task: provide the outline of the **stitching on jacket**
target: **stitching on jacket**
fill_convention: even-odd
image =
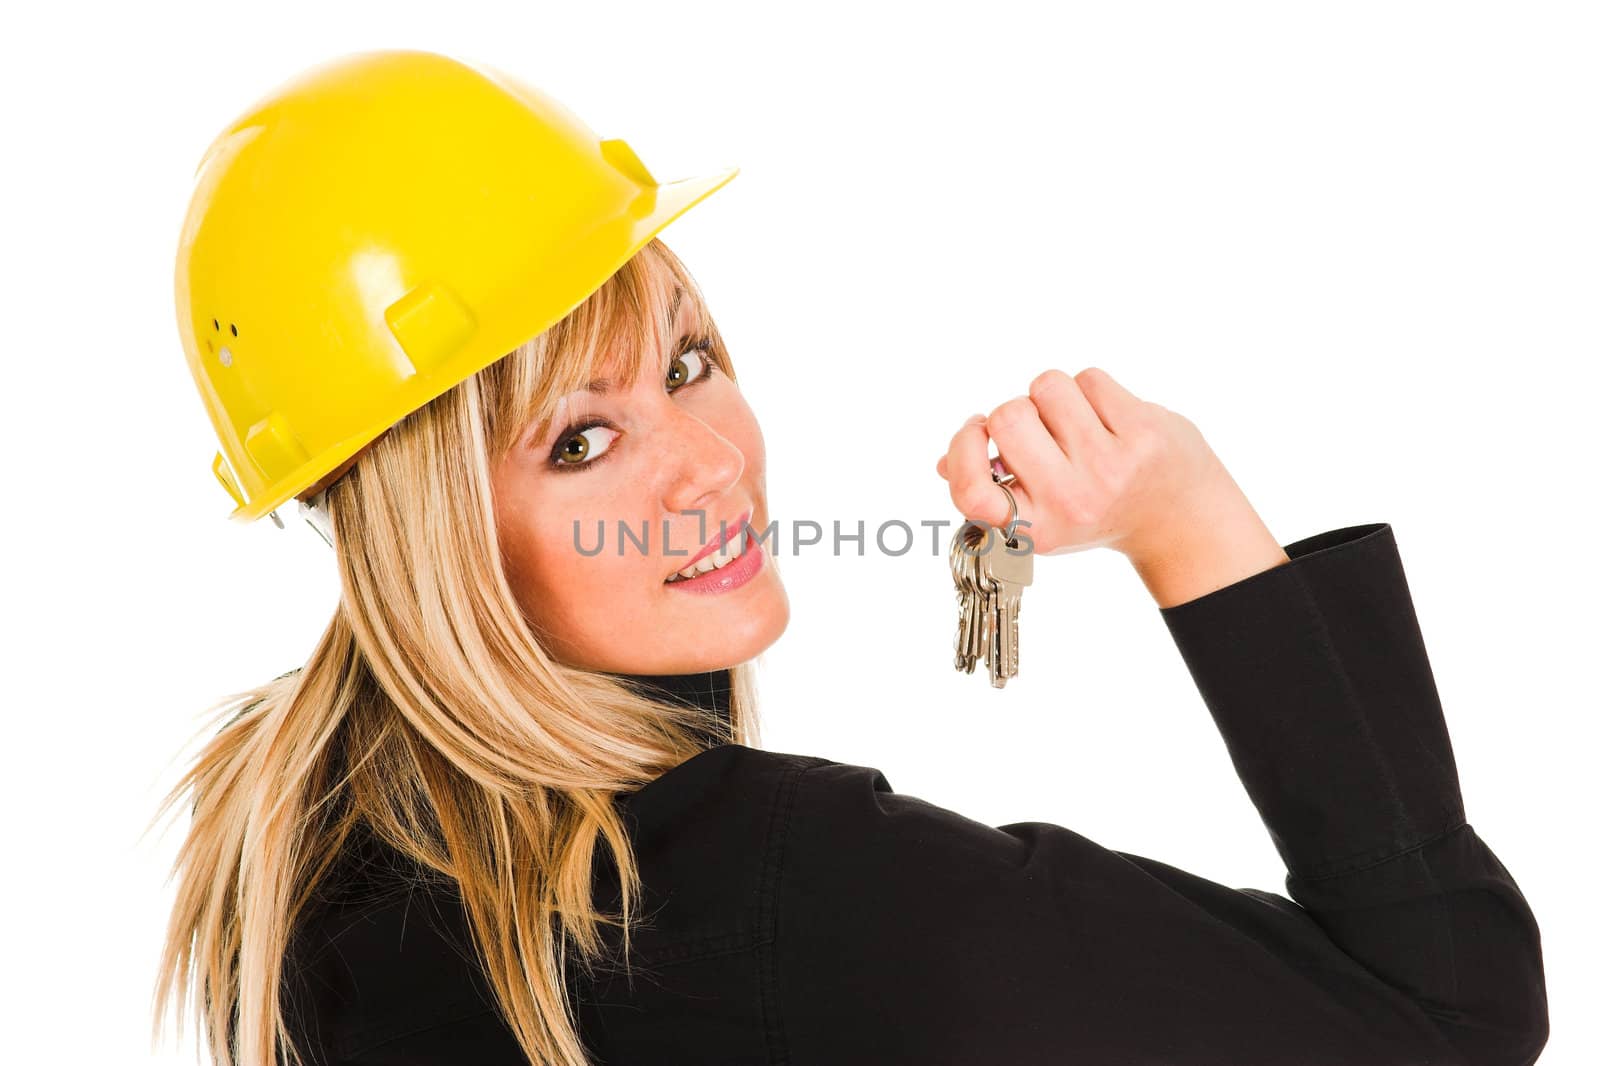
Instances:
[[[799,779],[810,766],[803,768],[792,764],[785,767],[776,790],[768,832],[768,845],[762,880],[758,925],[760,940],[756,948],[761,983],[760,998],[769,1063],[782,1066],[790,1061],[786,1037],[783,1029],[777,985],[777,899],[791,820]]]
[[[720,933],[699,934],[671,941],[647,950],[634,949],[634,959],[652,967],[662,967],[749,950],[765,937],[758,931],[732,931]]]
[[[1462,812],[1457,810],[1448,821],[1449,828],[1424,838],[1416,843],[1397,851],[1382,856],[1358,866],[1310,876],[1295,874],[1297,881],[1307,884],[1340,878],[1345,876],[1370,870],[1410,854],[1433,843],[1456,833],[1467,825]]]

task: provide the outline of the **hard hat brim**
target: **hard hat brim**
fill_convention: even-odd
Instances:
[[[552,326],[574,310],[667,226],[734,178],[741,168],[733,166],[708,174],[668,182],[645,189],[636,200],[625,223],[606,234],[604,240],[617,250],[604,256],[609,269],[604,269],[593,286],[570,303],[554,320],[530,323],[521,339],[452,380],[438,381],[418,407],[443,393]],[[278,482],[288,491],[269,491],[237,507],[229,516],[230,520],[251,522],[275,511],[327,477],[327,471],[336,470],[387,431],[399,418],[386,416],[380,424],[369,425],[319,453],[317,457]]]

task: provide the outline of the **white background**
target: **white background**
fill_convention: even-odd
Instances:
[[[767,437],[772,516],[854,524],[956,516],[933,464],[963,418],[1019,394],[1041,369],[1097,367],[1197,423],[1282,543],[1357,522],[1392,523],[1449,721],[1470,821],[1520,882],[1543,928],[1554,1032],[1542,1063],[1595,1062],[1592,869],[1595,604],[1593,395],[1600,237],[1600,39],[1593,5],[1528,3],[1122,4],[295,3],[33,6],[8,13],[3,58],[6,517],[6,836],[9,849],[6,1062],[193,1062],[188,1040],[147,1050],[150,989],[171,896],[165,876],[181,835],[139,832],[189,757],[198,713],[213,700],[302,664],[337,601],[331,553],[304,523],[237,525],[209,466],[216,447],[179,349],[171,282],[177,233],[200,152],[246,105],[300,69],[349,50],[419,46],[497,65],[553,92],[603,136],[623,136],[663,181],[737,164],[743,173],[662,233],[704,287]],[[802,554],[781,560],[795,615],[764,661],[766,747],[880,767],[894,786],[989,823],[1043,819],[1228,884],[1283,891],[1283,870],[1149,596],[1123,557],[1104,550],[1042,559],[1022,616],[1022,675],[1002,692],[950,668],[954,605],[947,562],[921,542],[910,556]]]

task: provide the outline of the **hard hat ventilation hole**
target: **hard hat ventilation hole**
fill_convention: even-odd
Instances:
[[[238,332],[236,324],[230,323],[230,329],[233,336],[236,337],[238,336]]]

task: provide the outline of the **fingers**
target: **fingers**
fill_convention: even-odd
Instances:
[[[1005,520],[1009,513],[1009,504],[1003,491],[994,483],[988,460],[989,435],[982,415],[973,415],[953,436],[944,463],[952,504],[967,518],[997,524]]]
[[[1099,367],[1088,367],[1075,376],[1050,368],[1031,381],[1027,396],[1018,396],[994,409],[988,417],[973,415],[952,438],[948,452],[937,461],[936,470],[947,482],[952,501],[966,517],[997,525],[1005,521],[1010,508],[1004,494],[994,483],[989,464],[988,443],[992,438],[1017,481],[1010,486],[1021,507],[1033,486],[1034,502],[1049,507],[1049,498],[1078,499],[1093,496],[1095,456],[1104,454],[1117,435],[1137,433],[1146,404]]]
[[[1120,384],[1109,373],[1098,367],[1088,367],[1071,377],[1059,371],[1046,371],[1038,377],[1030,388],[1030,396],[1035,390],[1071,405],[1070,393],[1075,391],[1090,406],[1101,425],[1114,436],[1132,430],[1137,410],[1144,402]],[[1047,406],[1055,405],[1047,400]]]
[[[1061,444],[1041,419],[1041,413],[1032,400],[1024,396],[1006,401],[992,412],[987,421],[988,435],[994,440],[1006,466],[1023,487],[1071,486],[1077,477]]]
[[[1038,411],[1041,422],[1061,445],[1068,457],[1084,457],[1097,442],[1095,438],[1109,435],[1111,431],[1073,377],[1058,369],[1049,369],[1040,374],[1029,385],[1029,396]]]

